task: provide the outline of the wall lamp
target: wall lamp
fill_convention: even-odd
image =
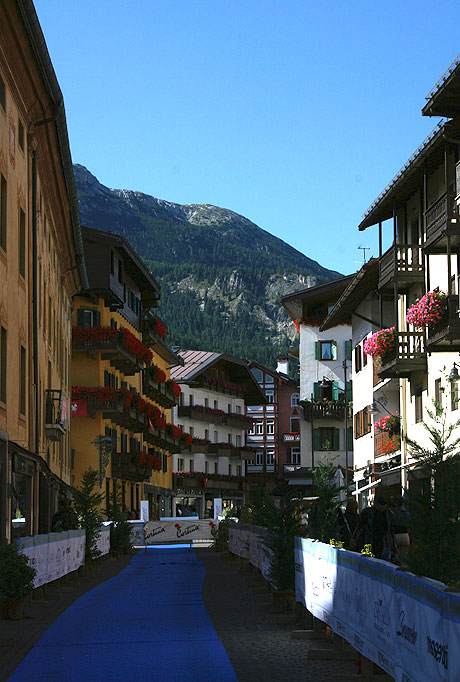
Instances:
[[[448,378],[449,382],[454,382],[460,379],[460,376],[458,370],[459,365],[458,364],[454,362]]]
[[[368,407],[368,414],[376,414],[380,412],[380,410],[378,406],[377,408],[377,404],[387,412],[387,414],[391,415],[392,414],[380,401],[376,400]]]

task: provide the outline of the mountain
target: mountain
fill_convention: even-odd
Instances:
[[[282,296],[294,291],[339,277],[339,273],[325,269],[316,262],[235,212],[206,204],[179,205],[135,191],[110,189],[103,185],[83,166],[75,164],[74,169],[82,224],[111,231],[123,235],[146,263],[162,286],[160,315],[168,327],[168,343],[179,347],[226,352],[275,367],[277,354],[285,353],[295,338],[295,329],[278,301]]]

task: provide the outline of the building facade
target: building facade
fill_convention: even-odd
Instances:
[[[74,298],[72,345],[72,483],[77,486],[81,483],[83,473],[91,467],[99,472],[99,487],[105,494],[105,505],[116,504],[139,519],[141,500],[148,501],[150,519],[172,514],[172,454],[187,446],[187,440],[171,422],[171,408],[175,405],[180,393],[180,387],[170,380],[170,365],[181,362],[164,341],[166,328],[154,312],[160,297],[160,287],[141,260],[122,237],[108,232],[82,227],[89,283],[88,290]]]
[[[246,445],[246,434],[252,425],[252,418],[245,415],[245,406],[262,403],[265,399],[251,372],[247,362],[226,354],[200,351],[180,350],[177,354],[184,362],[184,366],[171,368],[171,376],[182,388],[179,406],[174,409],[174,422],[183,430],[193,437],[189,454],[174,454],[173,461],[175,476],[175,496],[173,504],[174,516],[186,509],[201,517],[212,517],[214,513],[214,499],[222,500],[223,508],[230,507],[241,508],[246,501],[246,461],[252,457],[253,450]]]
[[[67,494],[71,479],[71,454],[69,430],[70,362],[72,296],[87,285],[78,208],[62,97],[32,2],[4,1],[0,8],[0,212],[0,540],[48,532],[61,495]]]

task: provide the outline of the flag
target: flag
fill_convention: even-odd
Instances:
[[[84,399],[79,399],[72,401],[71,406],[71,417],[84,417],[88,415],[87,404],[87,398],[82,398]]]

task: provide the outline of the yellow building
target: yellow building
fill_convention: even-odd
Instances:
[[[176,404],[181,388],[169,379],[171,365],[181,364],[181,359],[164,343],[165,327],[153,311],[160,299],[160,288],[153,276],[125,239],[112,233],[84,227],[82,231],[90,289],[74,298],[72,361],[72,481],[78,486],[84,471],[91,467],[99,472],[99,483],[107,504],[115,500],[139,518],[141,500],[149,500],[150,518],[170,515],[172,495],[172,454],[187,446],[187,435],[171,424],[171,407]]]
[[[48,532],[60,495],[67,494],[70,481],[70,444],[67,414],[69,394],[72,296],[87,285],[83,256],[78,207],[72,169],[63,100],[32,2],[4,0],[0,4],[0,397],[0,539]]]

